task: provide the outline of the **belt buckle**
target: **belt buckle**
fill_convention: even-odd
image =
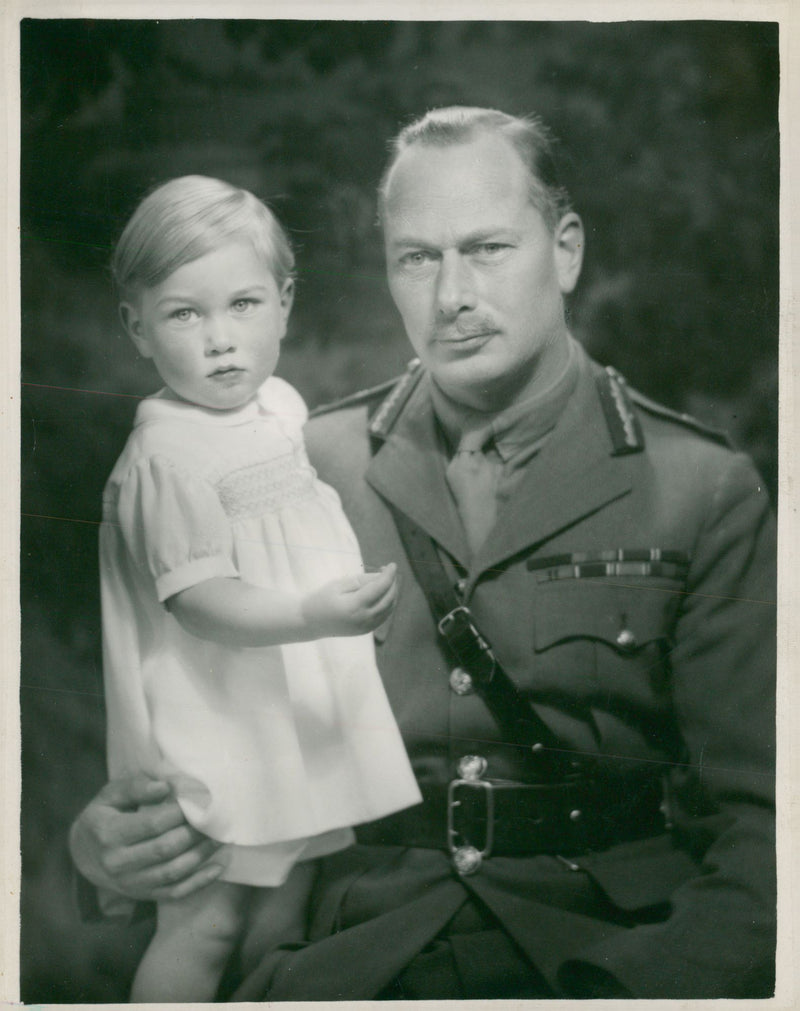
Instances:
[[[440,620],[436,626],[465,669],[483,683],[491,682],[496,666],[496,659],[490,646],[473,623],[470,610],[462,605],[453,609]],[[482,669],[478,670],[475,665],[476,661],[481,664]]]
[[[447,798],[447,843],[454,867],[461,876],[468,876],[477,872],[485,859],[491,855],[494,831],[494,788],[491,782],[480,779],[471,780],[463,779],[456,779],[449,782]],[[456,790],[461,787],[480,788],[484,790],[486,805],[486,827],[483,850],[471,844],[459,846],[455,845],[455,837],[460,834],[455,826],[455,809],[462,802],[455,799]]]

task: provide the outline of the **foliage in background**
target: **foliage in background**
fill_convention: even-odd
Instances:
[[[23,998],[27,1001],[108,1001],[125,999],[125,973],[136,958],[117,927],[78,925],[69,900],[64,833],[71,818],[103,779],[95,540],[102,485],[127,435],[137,398],[155,388],[155,376],[119,335],[107,267],[111,247],[129,213],[148,189],[171,176],[197,171],[229,179],[267,198],[293,234],[300,276],[298,298],[279,370],[314,404],[395,375],[409,355],[398,318],[388,298],[373,196],[389,138],[400,124],[437,104],[493,105],[513,113],[539,112],[561,139],[563,174],[588,231],[585,277],[570,305],[572,328],[599,359],[616,364],[643,392],[726,427],[755,456],[770,489],[776,487],[778,254],[777,26],[767,24],[706,22],[554,23],[26,20],[21,27],[22,89],[23,443],[23,847],[24,851]]]

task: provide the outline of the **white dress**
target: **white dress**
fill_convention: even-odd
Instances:
[[[263,648],[229,648],[187,634],[163,604],[176,592],[213,577],[239,577],[246,582],[303,593],[363,567],[358,546],[335,491],[318,480],[307,459],[301,434],[307,411],[298,393],[282,380],[272,376],[249,404],[230,413],[208,410],[169,398],[164,391],[140,403],[132,434],[105,487],[100,552],[109,772],[112,778],[141,771],[171,781],[188,822],[231,848],[225,879],[256,885],[279,885],[295,862],[342,848],[354,840],[351,827],[418,803],[420,794],[377,670],[371,636],[342,637]]]

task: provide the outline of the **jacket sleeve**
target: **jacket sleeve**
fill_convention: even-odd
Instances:
[[[676,626],[672,664],[674,709],[687,752],[687,765],[678,771],[678,793],[689,815],[684,829],[702,857],[698,876],[681,885],[672,896],[670,915],[663,922],[639,925],[617,933],[561,967],[560,976],[569,996],[629,995],[639,998],[765,997],[771,995],[776,937],[774,801],[776,553],[774,521],[763,486],[746,456],[735,455],[717,478],[708,511],[696,544],[685,601]]]

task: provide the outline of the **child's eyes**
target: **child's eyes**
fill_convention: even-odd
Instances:
[[[179,322],[187,322],[191,320],[195,314],[195,310],[187,307],[182,307],[172,311],[169,315],[169,318]]]
[[[256,307],[259,304],[257,299],[250,297],[246,298],[237,299],[232,305],[235,312],[242,314],[250,311]]]
[[[199,311],[193,308],[187,306],[174,309],[169,314],[169,319],[179,323],[188,323],[199,317]],[[246,297],[237,299],[231,303],[231,308],[234,313],[242,315],[248,314],[259,304],[259,300],[253,297]]]

